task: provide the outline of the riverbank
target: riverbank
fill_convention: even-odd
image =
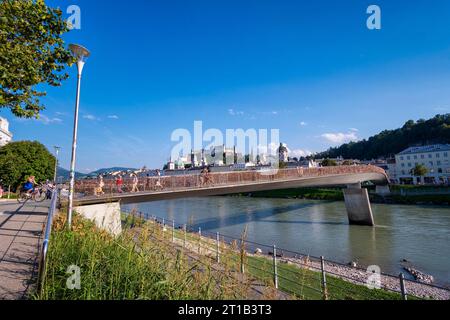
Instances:
[[[234,195],[232,196],[248,196],[258,198],[275,198],[298,199],[333,201],[344,201],[342,189],[338,188],[300,188],[296,189],[291,189],[266,191]],[[395,189],[395,192],[390,195],[382,196],[375,194],[373,188],[369,188],[369,195],[372,203],[389,204],[414,205],[450,205],[450,194],[408,194],[402,195],[397,193],[402,189]]]
[[[384,274],[380,275],[380,289],[370,289],[366,286],[369,277],[373,275],[359,266],[347,266],[329,261],[324,261],[324,269],[326,274],[328,286],[324,292],[321,280],[321,259],[303,255],[290,256],[282,251],[277,251],[278,286],[281,290],[297,298],[319,300],[324,299],[324,293],[329,300],[394,300],[401,299],[401,286],[399,277]],[[246,243],[244,239],[227,240],[223,238],[218,242],[210,237],[190,232],[186,232],[181,228],[172,229],[169,221],[149,220],[150,228],[162,229],[166,236],[166,240],[214,260],[218,259],[219,253],[221,262],[227,264],[229,269],[234,269],[238,272],[244,272],[264,282],[268,285],[273,284],[273,253],[269,251],[268,247],[256,248],[251,242]],[[409,299],[450,300],[450,290],[414,281],[405,280],[405,285]],[[251,247],[255,247],[253,254]]]

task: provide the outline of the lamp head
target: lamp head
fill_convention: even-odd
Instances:
[[[90,54],[89,50],[88,50],[84,47],[80,45],[75,44],[71,44],[70,43],[69,48],[77,60],[78,75],[81,77],[82,71],[85,63]]]
[[[77,61],[81,61],[85,62],[86,60],[90,55],[90,54],[89,50],[82,46],[77,44],[71,44],[70,43],[69,48],[75,57],[76,57]]]

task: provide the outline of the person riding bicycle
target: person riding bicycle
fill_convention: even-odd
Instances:
[[[35,178],[34,176],[30,176],[27,180],[27,181],[23,186],[23,192],[30,194],[33,192],[34,192],[36,181],[35,183]]]

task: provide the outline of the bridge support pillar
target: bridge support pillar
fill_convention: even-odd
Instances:
[[[349,185],[347,189],[343,189],[346,207],[350,224],[355,225],[373,226],[375,225],[368,192],[367,188],[361,188],[361,184]]]
[[[106,231],[116,236],[120,235],[122,230],[121,225],[121,210],[119,202],[113,202],[104,204],[88,205],[75,207],[74,210],[85,218],[90,220],[94,222],[98,228]]]

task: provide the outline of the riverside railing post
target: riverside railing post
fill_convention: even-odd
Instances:
[[[174,244],[175,240],[175,222],[173,219],[172,224],[172,241]]]
[[[187,226],[188,225],[184,224],[184,247],[186,247],[187,239]]]
[[[241,245],[241,250],[240,265],[241,273],[244,274],[245,272],[244,262],[245,252],[244,243],[242,240]]]
[[[216,237],[216,259],[217,263],[220,263],[220,236],[219,232],[217,232]]]
[[[323,300],[328,300],[327,285],[325,267],[325,260],[323,256],[321,256],[321,278],[323,294]]]
[[[399,276],[400,282],[401,291],[402,299],[406,301],[407,300],[408,300],[406,287],[405,284],[404,274],[402,272]]]
[[[277,260],[276,245],[274,245],[273,248],[273,267],[274,285],[277,290],[278,288],[278,275],[277,264]]]
[[[201,250],[200,245],[201,247],[201,227],[199,227],[198,236],[199,236],[198,239],[198,252],[200,255]]]

